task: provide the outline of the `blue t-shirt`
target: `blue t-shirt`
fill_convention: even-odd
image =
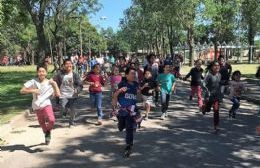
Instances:
[[[92,69],[95,64],[97,64],[97,62],[94,58],[93,60],[90,60],[90,68]]]
[[[175,79],[174,75],[173,75],[169,73],[168,74],[162,73],[163,74],[159,74],[159,76],[157,78],[158,83],[160,84],[161,92],[169,94],[171,94],[172,90],[172,87],[175,81]]]
[[[137,97],[138,83],[134,81],[133,84],[130,84],[126,81],[122,81],[122,82],[118,84],[118,89],[122,88],[123,87],[127,87],[127,91],[119,94],[118,99],[118,101],[121,107],[128,107],[134,105],[136,105],[137,101]]]

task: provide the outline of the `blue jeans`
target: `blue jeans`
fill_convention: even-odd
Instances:
[[[92,108],[96,108],[97,110],[98,119],[102,119],[102,118],[104,115],[102,111],[102,92],[94,93],[95,92],[90,92],[90,97]]]
[[[166,92],[161,92],[161,107],[162,113],[166,113],[168,109],[170,98],[170,94],[164,93]]]
[[[240,105],[240,98],[233,96],[235,97],[233,97],[230,99],[233,103],[232,107],[230,111],[230,113],[235,114],[236,114],[236,112],[238,109]]]

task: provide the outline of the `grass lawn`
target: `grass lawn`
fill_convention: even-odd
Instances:
[[[34,66],[25,66],[21,67],[11,66],[9,67],[0,67],[0,103],[0,125],[1,125],[8,122],[13,116],[18,114],[22,112],[30,107],[31,103],[32,96],[30,95],[20,95],[19,91],[22,86],[26,81],[31,79],[36,76],[36,67]],[[259,65],[257,64],[239,64],[235,65],[231,65],[233,66],[233,70],[240,70],[245,77],[254,77],[256,70]],[[181,74],[185,75],[189,72],[190,68],[191,67],[185,66],[181,69]],[[50,72],[48,76],[51,76]],[[49,71],[51,71],[51,67]]]
[[[30,95],[21,95],[19,91],[23,85],[26,81],[36,77],[36,66],[25,66],[19,67],[13,66],[10,66],[6,67],[0,67],[0,120],[0,125],[1,125],[8,122],[13,116],[18,114],[29,108],[31,106],[31,102],[32,96]]]

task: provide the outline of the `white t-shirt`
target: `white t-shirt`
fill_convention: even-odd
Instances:
[[[39,89],[40,90],[40,94],[38,96],[35,94],[33,94],[32,106],[33,110],[37,110],[45,107],[49,105],[52,105],[50,99],[51,95],[52,96],[54,92],[52,85],[49,82],[49,80],[45,80],[45,81],[41,83],[40,84],[39,79],[33,79],[27,82],[23,85],[27,88],[35,89]]]
[[[75,90],[74,88],[73,73],[69,73],[69,74],[64,75],[61,86],[60,87],[61,96],[59,97],[64,98],[72,98],[74,94],[74,90]]]
[[[100,64],[102,65],[104,62],[104,61],[103,57],[99,57],[101,58],[96,58],[96,61]]]

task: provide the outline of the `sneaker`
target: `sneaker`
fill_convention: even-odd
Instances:
[[[63,119],[66,118],[67,114],[67,112],[65,111],[62,112],[62,117]]]
[[[205,105],[203,105],[201,109],[202,114],[205,115],[206,113]]]
[[[158,107],[160,106],[158,102],[155,102],[155,106]]]
[[[163,113],[160,118],[162,119],[160,120],[165,120],[165,113]]]
[[[99,126],[103,124],[102,121],[102,119],[98,119],[97,124],[98,126],[99,124]]]
[[[146,121],[150,119],[149,118],[148,115],[145,115],[143,119]]]
[[[236,114],[234,112],[232,115],[233,120],[234,119],[236,118]]]
[[[168,112],[165,112],[165,117],[168,117]]]
[[[51,138],[51,132],[49,131],[48,130],[45,134],[45,141],[46,145],[49,145]]]
[[[232,116],[232,112],[230,110],[229,112],[229,118],[233,117]]]
[[[126,158],[130,156],[132,152],[132,149],[133,145],[127,145],[125,148],[124,157],[126,157]]]
[[[75,122],[71,121],[69,123],[69,127],[74,127],[75,126]]]

